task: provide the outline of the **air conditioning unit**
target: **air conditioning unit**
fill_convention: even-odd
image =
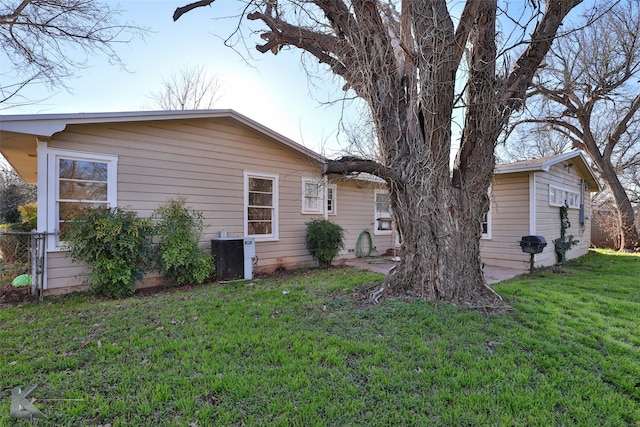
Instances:
[[[255,238],[251,237],[225,237],[211,239],[211,252],[215,259],[217,280],[236,280],[240,279],[251,280],[253,277],[253,261],[256,255],[255,248]]]

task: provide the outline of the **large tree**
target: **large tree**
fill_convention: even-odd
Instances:
[[[512,111],[520,108],[536,70],[548,51],[564,18],[581,0],[548,0],[522,3],[526,10],[534,12],[529,23],[521,26],[528,36],[520,41],[525,48],[508,69],[498,73],[496,38],[497,0],[467,0],[455,24],[449,6],[461,3],[442,0],[404,0],[397,4],[376,0],[320,0],[302,1],[252,0],[245,7],[247,19],[265,25],[257,51],[275,53],[287,47],[296,47],[310,54],[344,80],[345,84],[368,104],[377,134],[381,161],[337,161],[326,164],[326,173],[370,172],[382,178],[388,183],[392,209],[401,241],[401,261],[387,278],[383,291],[473,306],[501,306],[501,298],[487,286],[482,273],[480,254],[481,219],[489,207],[488,189],[493,174],[496,142]],[[465,52],[467,65],[464,127],[452,175],[450,167],[452,114],[456,100],[456,77]],[[177,9],[173,19],[195,8],[211,4],[211,0],[196,2]]]
[[[637,143],[640,132],[640,84],[640,6],[637,0],[623,0],[607,11],[592,24],[592,17],[586,17],[577,30],[560,39],[554,44],[545,61],[546,66],[539,71],[529,95],[529,107],[523,119],[517,122],[526,126],[528,134],[552,133],[547,138],[561,138],[586,152],[593,162],[595,171],[606,186],[607,194],[614,203],[618,217],[615,223],[619,224],[620,249],[635,249],[639,244],[634,211],[627,189],[633,190],[633,174],[640,165],[640,148]],[[517,145],[528,143],[518,140]]]
[[[107,2],[101,2],[97,0],[0,0],[0,60],[3,70],[0,76],[0,104],[11,102],[15,104],[30,102],[21,95],[21,91],[29,84],[46,84],[52,87],[65,87],[65,79],[73,75],[76,70],[85,66],[88,58],[97,54],[106,55],[112,63],[123,65],[121,60],[115,49],[115,44],[128,42],[134,37],[142,34],[142,30],[136,26],[119,22],[118,17],[120,11]]]

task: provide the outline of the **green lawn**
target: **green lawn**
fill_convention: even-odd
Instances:
[[[543,272],[534,278],[517,278],[494,287],[515,308],[511,313],[491,315],[421,301],[403,302],[387,300],[378,306],[362,305],[350,296],[356,286],[382,280],[380,275],[353,269],[317,271],[285,278],[207,286],[110,302],[75,296],[0,309],[0,425],[69,425],[154,426],[261,425],[516,426],[636,426],[640,418],[640,256],[599,252],[566,266],[563,272]],[[38,383],[34,403],[48,418],[35,421],[15,421],[9,417],[11,389]]]

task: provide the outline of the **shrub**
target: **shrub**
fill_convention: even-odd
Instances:
[[[25,231],[31,231],[37,229],[37,202],[33,202],[17,207],[20,214],[20,220]]]
[[[214,259],[199,247],[198,242],[203,229],[203,217],[202,213],[185,206],[185,198],[169,199],[169,200],[154,211],[152,218],[155,224],[155,234],[159,240],[154,259],[157,267],[163,274],[167,278],[178,284],[200,284],[213,275],[215,271]]]
[[[149,269],[152,245],[151,238],[151,224],[149,220],[138,218],[136,213],[118,208],[86,208],[81,215],[72,220],[63,235],[69,255],[77,262],[84,262],[89,269],[88,280],[91,292],[109,297],[123,297],[133,294],[135,282],[142,280]]]
[[[340,250],[344,248],[344,232],[342,227],[327,220],[323,219],[314,219],[306,224],[306,246],[313,258],[317,260],[321,268],[328,268],[332,261],[338,254]]]

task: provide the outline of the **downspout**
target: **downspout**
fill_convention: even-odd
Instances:
[[[585,219],[586,221],[585,213],[585,189],[586,183],[584,179],[580,179],[580,202],[579,215],[580,231],[581,237],[584,233],[585,229]]]
[[[324,206],[323,204],[324,219],[328,221],[328,211],[327,207],[328,195],[329,189],[328,191],[329,186],[328,179],[326,175],[323,178],[323,185],[324,189],[323,194],[324,194],[323,201]]]

